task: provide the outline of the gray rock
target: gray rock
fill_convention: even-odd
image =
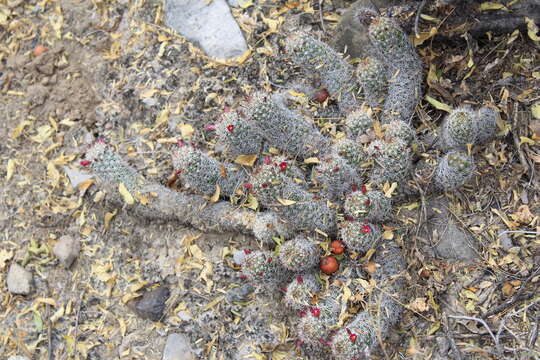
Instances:
[[[460,228],[454,220],[448,210],[448,201],[445,197],[439,199],[429,199],[427,205],[428,217],[426,229],[423,229],[427,232],[426,236],[432,240],[436,254],[440,257],[445,259],[469,262],[475,260],[478,256],[476,249],[477,243],[475,239],[466,232]],[[435,208],[440,211],[432,210]]]
[[[238,25],[232,16],[226,0],[213,0],[209,2],[197,0],[167,0],[165,8],[165,23],[186,38],[201,47],[204,52],[210,57],[218,59],[228,59],[238,57],[244,54],[248,49],[243,35]]]
[[[168,298],[170,294],[169,288],[162,286],[158,287],[158,288],[145,292],[142,297],[131,301],[128,305],[137,315],[144,319],[148,319],[154,321],[158,321],[162,318],[165,307],[165,303]]]
[[[80,241],[78,238],[74,238],[68,235],[62,235],[52,250],[54,254],[64,266],[65,268],[69,268],[78,256],[81,248]]]
[[[164,360],[194,360],[195,358],[193,354],[189,340],[184,334],[173,333],[168,335],[162,358]]]
[[[31,293],[32,287],[32,283],[33,277],[31,273],[23,267],[13,262],[10,267],[9,271],[7,275],[7,283],[8,291],[13,294],[27,295]]]

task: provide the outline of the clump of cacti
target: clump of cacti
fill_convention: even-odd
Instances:
[[[355,72],[352,65],[326,44],[305,34],[292,35],[287,41],[287,53],[293,62],[309,74],[315,75],[320,87],[317,103],[337,101],[343,120],[335,123],[335,140],[325,135],[328,128],[321,128],[304,112],[289,109],[282,94],[255,93],[240,112],[224,112],[215,128],[221,152],[180,143],[173,155],[173,165],[180,183],[181,192],[145,181],[107,145],[100,141],[88,152],[84,162],[100,179],[116,188],[123,183],[134,198],[127,208],[147,217],[171,218],[205,231],[242,232],[254,235],[266,250],[246,251],[241,267],[242,277],[267,289],[281,288],[297,332],[300,347],[309,358],[340,359],[366,359],[375,350],[379,339],[384,339],[401,316],[405,280],[400,274],[407,268],[401,251],[394,241],[383,239],[383,222],[391,220],[394,189],[401,190],[409,181],[419,142],[410,121],[421,96],[422,64],[407,36],[393,19],[380,16],[369,9],[363,9],[358,18],[369,26],[369,38],[376,52],[360,62]],[[439,190],[452,191],[465,184],[475,173],[474,159],[464,152],[467,145],[486,142],[496,134],[498,113],[493,108],[483,107],[476,111],[469,107],[460,107],[450,112],[439,130],[439,139],[431,150],[444,152],[432,171],[433,182]],[[367,276],[375,290],[366,292],[363,305],[350,312],[350,296],[344,296],[347,285],[354,289]],[[360,255],[372,256],[377,268],[369,273],[359,270]],[[237,162],[240,155],[252,155],[253,163]],[[325,268],[327,260],[333,260],[333,268]],[[247,203],[258,212],[242,205]],[[335,240],[340,247],[332,247]]]

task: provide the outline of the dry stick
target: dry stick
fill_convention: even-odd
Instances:
[[[450,344],[453,351],[453,352],[455,359],[459,360],[463,360],[463,358],[461,353],[455,342],[452,331],[449,326],[448,316],[447,316],[443,318],[443,326],[445,327],[446,337]]]
[[[505,310],[514,305],[518,302],[523,300],[527,300],[533,297],[537,293],[534,291],[528,294],[524,294],[526,288],[529,282],[540,272],[540,267],[535,272],[530,275],[524,282],[521,287],[515,295],[509,300],[487,312],[481,317],[487,318]]]
[[[46,305],[46,310],[47,324],[48,330],[47,328],[48,348],[48,358],[49,360],[53,360],[52,345],[52,327],[50,310],[50,306],[47,302]],[[48,280],[45,280],[45,282],[47,290],[47,295],[50,299],[51,293],[49,284]]]
[[[482,319],[474,317],[464,316],[452,315],[448,315],[449,318],[466,320],[475,321],[480,323],[485,327],[492,338],[494,340],[497,351],[497,354],[501,357],[503,356],[502,355],[498,341],[498,340],[486,322]]]
[[[422,0],[417,9],[417,13],[416,13],[414,29],[416,38],[419,38],[419,19],[422,11],[425,5],[426,1],[427,0]]]
[[[514,102],[513,109],[512,121],[513,125],[512,133],[514,144],[518,153],[520,162],[526,171],[530,173],[530,167],[528,162],[521,147],[520,142],[518,131],[518,112],[519,106],[517,102]]]
[[[540,298],[531,303],[521,309],[515,311],[511,313],[505,315],[501,321],[499,328],[496,335],[496,342],[497,346],[499,343],[499,339],[503,331],[503,330],[507,330],[518,342],[522,341],[514,334],[510,330],[506,328],[505,323],[507,319],[516,315],[524,311],[540,302]]]

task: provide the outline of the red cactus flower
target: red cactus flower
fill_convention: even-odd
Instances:
[[[361,192],[364,194],[368,193],[367,192],[367,188],[365,184],[364,183],[361,187]]]
[[[370,226],[368,225],[363,225],[362,228],[362,232],[365,233],[370,233],[372,230]]]
[[[287,162],[284,161],[280,163],[279,166],[281,171],[285,171],[287,168]]]
[[[311,312],[313,316],[318,318],[320,315],[320,309],[318,308],[310,308],[310,312]]]
[[[81,162],[80,160],[80,165],[82,166],[86,166],[85,167],[91,164],[93,162],[89,160],[82,160]]]
[[[353,343],[356,342],[357,338],[357,335],[356,334],[352,334],[352,332],[349,336],[349,338]]]
[[[303,283],[303,277],[301,276],[297,276],[296,280],[297,280],[298,283]]]
[[[227,129],[230,133],[231,132],[234,130],[234,126],[233,124],[229,124],[227,127]]]

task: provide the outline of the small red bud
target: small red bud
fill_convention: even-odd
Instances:
[[[97,137],[96,142],[99,143],[105,144],[106,142],[104,138],[98,138]]]
[[[207,131],[215,131],[216,129],[215,125],[211,124],[207,125],[205,127],[206,132]]]
[[[262,186],[260,187],[266,188],[270,185],[266,183],[264,183],[260,185]]]
[[[287,168],[287,162],[284,161],[280,163],[279,166],[281,171],[285,171]]]
[[[323,103],[328,99],[330,95],[326,89],[323,89],[318,91],[313,94],[312,100],[319,103]]]
[[[186,146],[186,144],[182,139],[178,139],[177,141],[177,145],[178,147],[182,147]]]
[[[345,220],[350,222],[354,221],[354,218],[351,216],[345,216]]]
[[[370,233],[372,230],[370,226],[368,225],[363,225],[362,228],[362,232],[365,233]]]
[[[357,338],[357,335],[355,334],[351,334],[350,333],[349,338],[353,343],[356,342]]]
[[[80,160],[80,165],[82,166],[86,166],[85,167],[91,164],[93,162],[89,160],[82,160],[81,162]]]
[[[271,263],[273,259],[271,257],[267,259],[267,263]]]
[[[249,189],[248,190],[253,188],[253,185],[250,183],[246,183],[243,185],[245,189]]]
[[[297,280],[298,283],[303,283],[303,277],[301,276],[297,276],[296,280]]]
[[[367,189],[366,185],[363,184],[361,187],[361,191],[364,195],[365,194],[367,193]]]
[[[308,316],[307,315],[306,311],[301,311],[303,310],[299,311],[299,316],[302,317]]]
[[[333,169],[333,172],[339,172],[340,168],[339,170],[339,167],[337,167]]]
[[[270,165],[271,163],[271,158],[267,156],[265,156],[263,162],[264,160],[264,164],[266,165]]]
[[[351,190],[354,192],[356,192],[358,190],[358,186],[356,184],[352,184],[351,186]]]
[[[310,312],[311,312],[313,316],[318,318],[320,315],[320,309],[318,308],[310,308]]]
[[[369,206],[371,204],[371,200],[370,199],[366,199],[368,200],[364,200],[366,201],[364,202],[366,206]]]
[[[234,126],[233,124],[229,124],[227,127],[227,129],[230,133],[231,132],[234,130]]]
[[[243,280],[247,279],[247,276],[243,275],[239,276],[239,278]]]
[[[251,254],[251,250],[247,249],[245,249],[243,250],[245,255],[247,255]]]

